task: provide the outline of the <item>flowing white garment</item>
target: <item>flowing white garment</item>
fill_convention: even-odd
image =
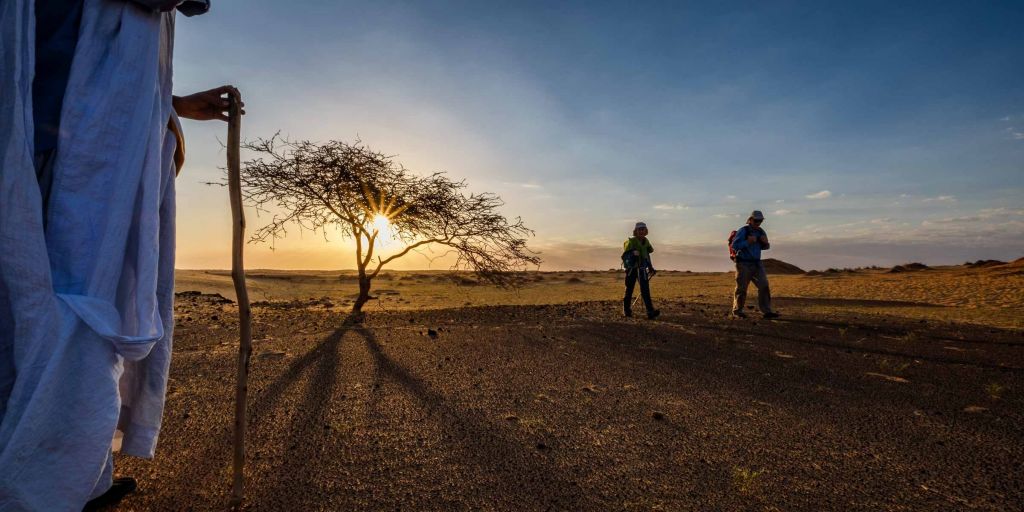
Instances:
[[[43,204],[33,162],[32,77],[34,66],[34,0],[3,0],[0,4],[0,242],[0,510],[80,510],[86,500],[104,491],[110,484],[110,444],[116,427],[124,432],[123,453],[152,458],[161,421],[171,351],[174,242],[174,134],[167,129],[171,109],[171,51],[173,44],[173,15],[154,12],[124,1],[86,0],[76,51],[64,100],[52,188],[47,204]]]

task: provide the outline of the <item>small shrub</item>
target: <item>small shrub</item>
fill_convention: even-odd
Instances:
[[[993,382],[986,385],[985,390],[988,395],[994,400],[999,400],[1006,389],[1006,387],[998,383]]]
[[[733,483],[740,492],[744,494],[748,494],[754,491],[759,477],[763,474],[764,470],[753,470],[734,466],[732,475],[733,479]]]

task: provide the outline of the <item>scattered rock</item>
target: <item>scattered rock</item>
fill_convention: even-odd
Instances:
[[[428,329],[427,334],[430,338],[435,339],[438,337],[438,331],[437,331],[433,329]]]
[[[263,351],[254,357],[259,360],[272,359],[276,359],[283,358],[286,354],[286,352],[278,351]]]
[[[652,418],[657,421],[662,421],[666,418],[664,413],[659,411],[654,411],[651,415]]]
[[[901,377],[888,375],[874,372],[867,372],[864,374],[871,376],[881,378],[892,382],[903,383],[909,383],[909,380]]]

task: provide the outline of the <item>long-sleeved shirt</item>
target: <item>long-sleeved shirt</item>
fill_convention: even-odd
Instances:
[[[761,250],[770,250],[770,244],[761,242],[759,237],[767,237],[766,232],[761,228],[746,225],[738,229],[732,243],[732,247],[736,252],[736,260],[739,262],[756,262],[761,260]],[[747,239],[748,235],[758,237],[758,241],[751,244]]]
[[[639,263],[652,270],[654,269],[651,261],[650,254],[654,252],[653,246],[648,238],[631,237],[624,242],[624,253],[629,253],[627,258],[634,261],[631,266],[635,266],[637,257],[632,255],[633,251],[639,251]]]

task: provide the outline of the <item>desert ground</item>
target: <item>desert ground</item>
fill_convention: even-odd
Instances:
[[[436,271],[389,272],[376,281],[364,322],[356,323],[347,315],[357,287],[352,272],[249,271],[255,338],[250,389],[246,510],[1020,510],[1024,493],[1024,270],[1020,260],[1007,264],[820,272],[770,276],[780,320],[730,319],[731,274],[662,272],[651,282],[661,319],[625,318],[621,316],[621,272],[536,272],[517,290],[499,290],[478,283],[471,275]],[[228,503],[238,315],[228,272],[191,270],[178,272],[175,345],[164,425],[155,461],[118,458],[118,473],[138,477],[141,489],[122,503],[119,510],[224,510]]]

